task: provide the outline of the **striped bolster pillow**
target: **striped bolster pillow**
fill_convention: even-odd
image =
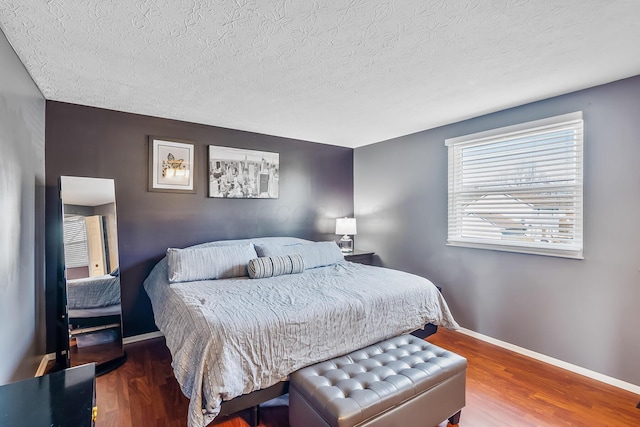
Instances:
[[[272,257],[263,257],[251,259],[248,264],[248,271],[250,278],[254,279],[265,278],[287,274],[293,274],[302,273],[304,270],[304,261],[302,256],[298,254],[291,254],[293,255],[288,255]]]

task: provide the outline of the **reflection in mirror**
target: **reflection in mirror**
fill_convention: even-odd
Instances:
[[[69,354],[71,367],[90,362],[97,363],[96,370],[98,374],[107,372],[121,364],[125,360],[122,345],[122,332],[120,294],[120,278],[114,180],[110,179],[71,177],[62,176],[60,181],[63,212],[63,232],[68,321],[69,327]]]

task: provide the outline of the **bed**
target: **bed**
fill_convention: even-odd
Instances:
[[[362,348],[385,339],[422,328],[429,323],[449,328],[458,328],[442,296],[431,282],[424,278],[394,270],[352,263],[330,256],[317,266],[310,262],[312,255],[304,255],[305,268],[300,274],[286,274],[273,277],[252,279],[244,275],[237,277],[227,269],[215,280],[191,280],[188,259],[182,267],[182,276],[176,275],[171,262],[173,253],[157,263],[143,284],[151,300],[156,324],[164,335],[171,354],[174,373],[183,393],[190,399],[188,422],[189,427],[206,426],[219,414],[223,405],[238,397],[275,387],[300,368]],[[200,250],[239,250],[247,258],[253,248],[284,248],[285,253],[312,247],[312,242],[294,238],[261,238],[207,243],[187,249]],[[252,255],[274,260],[279,257],[266,257],[255,249]],[[206,266],[212,263],[203,258],[196,265]],[[217,252],[214,259],[220,259],[222,252]]]
[[[121,310],[120,299],[120,279],[119,274],[109,274],[105,275],[75,279],[66,280],[67,292],[67,298],[68,316],[71,324],[75,327],[83,327],[101,325],[112,323],[119,323],[119,319]]]
[[[67,280],[67,293],[68,309],[78,309],[76,310],[101,308],[120,304],[120,281],[118,276],[107,274],[108,275]]]

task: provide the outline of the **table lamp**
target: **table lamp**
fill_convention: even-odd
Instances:
[[[353,252],[354,246],[353,241],[348,235],[357,235],[356,218],[349,218],[345,217],[336,219],[336,229],[335,233],[338,235],[343,235],[339,242],[339,247],[343,253],[349,253]]]

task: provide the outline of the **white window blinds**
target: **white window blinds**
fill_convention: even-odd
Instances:
[[[84,217],[77,216],[79,217],[68,217],[64,218],[63,226],[64,240],[65,265],[70,268],[87,266],[89,265],[87,239],[86,226]]]
[[[449,162],[449,189],[448,244],[452,245],[577,258],[582,258],[583,238],[583,128],[582,112],[578,112],[532,122],[446,140]]]

